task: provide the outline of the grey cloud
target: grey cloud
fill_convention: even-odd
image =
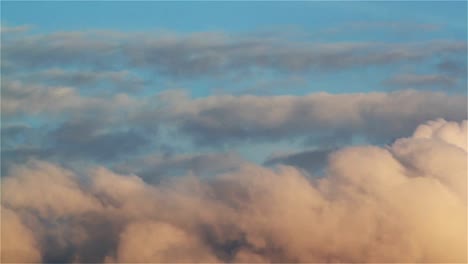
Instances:
[[[20,81],[12,81],[7,79],[2,81],[2,90],[1,107],[3,120],[20,116],[35,116],[46,115],[50,120],[65,115],[83,117],[93,117],[99,116],[111,120],[116,118],[108,114],[113,113],[132,106],[136,109],[135,101],[127,94],[123,93],[119,93],[108,96],[84,96],[80,94],[80,91],[73,87],[65,86],[50,86],[43,84],[31,84]]]
[[[454,60],[444,60],[437,64],[437,68],[442,72],[446,73],[452,76],[464,76],[465,80],[466,79],[467,67],[467,60],[465,57],[464,62],[462,62]]]
[[[134,154],[143,147],[151,145],[150,137],[155,136],[157,124],[148,125],[131,116],[133,111],[137,111],[146,104],[122,93],[109,96],[81,96],[75,88],[69,87],[26,84],[18,81],[2,80],[2,142],[8,151],[2,153],[5,158],[3,164],[5,168],[9,168],[12,163],[19,160],[23,161],[30,157],[66,162],[96,159],[102,161],[113,161],[126,155]],[[13,125],[8,126],[9,121],[13,124],[20,117],[36,118],[40,122],[33,127]]]
[[[51,156],[51,151],[37,146],[16,146],[9,148],[2,147],[0,156],[1,160],[1,175],[2,177],[8,174],[11,168],[19,164],[23,164],[32,159],[40,159],[45,160]]]
[[[280,164],[288,165],[303,169],[312,175],[320,175],[323,171],[327,163],[328,155],[334,150],[324,149],[320,149],[316,150],[310,150],[293,153],[277,155],[273,155],[266,160],[263,164],[268,166]]]
[[[12,166],[19,163],[23,163],[32,158],[57,162],[66,165],[71,165],[89,162],[115,162],[123,158],[137,154],[146,147],[150,146],[153,142],[150,138],[153,134],[146,133],[137,128],[129,128],[125,122],[115,124],[103,122],[102,118],[98,116],[94,119],[83,120],[79,119],[72,119],[65,122],[49,126],[35,127],[30,127],[22,125],[12,125],[8,127],[2,128],[2,175],[6,174]]]
[[[248,162],[235,153],[228,152],[226,153],[189,154],[156,154],[145,156],[144,157],[126,161],[116,165],[115,170],[121,173],[138,175],[148,182],[157,183],[171,176],[185,176],[189,174],[202,177],[208,177],[238,168],[240,165]]]
[[[114,87],[118,90],[127,91],[136,91],[142,88],[146,83],[144,80],[128,71],[123,70],[121,71],[83,71],[71,70],[69,71],[56,68],[45,70],[33,75],[29,74],[29,78],[33,80],[49,83],[53,85],[66,85],[66,86],[91,88],[92,87],[97,90],[99,84],[110,84],[110,87]]]
[[[392,21],[370,22],[362,21],[360,22],[350,22],[343,25],[323,30],[324,33],[331,33],[335,34],[342,33],[347,33],[351,31],[355,33],[357,31],[378,31],[387,33],[392,32],[403,34],[404,33],[411,33],[430,32],[440,30],[443,26],[438,24],[422,23],[405,22],[397,21]]]
[[[1,163],[1,175],[4,176],[14,164],[20,164],[25,162],[30,159],[47,159],[51,155],[50,151],[42,147],[39,143],[45,140],[44,139],[45,131],[21,123],[5,124],[2,123],[1,132],[1,157],[0,155]]]
[[[0,31],[2,34],[15,33],[22,33],[30,30],[33,27],[30,25],[12,26],[1,25],[0,27]]]
[[[449,95],[441,93],[409,90],[386,93],[346,94],[335,95],[324,93],[316,93],[303,96],[254,96],[250,95],[238,96],[222,95],[193,99],[182,92],[171,91],[141,98],[120,94],[110,97],[96,97],[80,96],[74,88],[62,87],[28,86],[19,82],[7,83],[2,88],[2,118],[22,113],[29,116],[40,115],[47,117],[47,120],[59,122],[60,127],[49,136],[45,135],[50,128],[43,135],[61,153],[109,159],[117,158],[120,153],[137,150],[144,145],[149,145],[149,138],[155,140],[160,126],[175,130],[172,136],[183,136],[199,145],[225,147],[237,142],[246,143],[262,141],[285,140],[307,140],[311,142],[347,142],[356,136],[363,137],[376,142],[387,143],[396,137],[408,135],[418,123],[440,117],[455,121],[465,119],[467,114],[466,97]],[[69,121],[62,124],[63,120]]]
[[[148,138],[134,129],[115,130],[104,129],[98,126],[93,122],[73,121],[62,124],[55,130],[49,134],[49,139],[51,143],[51,148],[55,155],[64,155],[70,158],[83,157],[90,160],[107,161],[116,159],[124,155],[133,154],[142,147],[148,145],[150,142]]]
[[[324,93],[318,93],[301,96],[213,96],[197,99],[192,99],[179,94],[171,97],[165,97],[168,104],[163,115],[167,123],[172,123],[188,135],[193,136],[197,143],[208,145],[219,144],[224,145],[237,141],[271,140],[290,139],[297,137],[307,137],[317,135],[335,134],[340,137],[348,137],[352,135],[362,136],[372,139],[383,141],[400,136],[409,134],[417,124],[428,120],[441,117],[451,120],[462,120],[466,118],[467,109],[465,96],[452,96],[442,93],[408,90],[388,93],[346,94],[335,95]]]
[[[403,88],[426,87],[430,87],[435,88],[433,87],[446,88],[451,88],[457,85],[458,81],[458,78],[452,76],[439,74],[398,74],[382,82],[386,85],[394,86]]]
[[[7,144],[7,145],[11,142],[17,140],[18,138],[23,137],[26,133],[31,127],[25,124],[17,123],[19,124],[15,124],[3,125],[0,130],[1,140],[3,145]]]
[[[301,72],[315,70],[335,70],[376,65],[386,65],[411,61],[416,61],[453,54],[466,55],[466,43],[454,41],[433,41],[403,44],[372,42],[355,42],[327,43],[300,41],[287,42],[273,38],[260,38],[241,36],[228,36],[222,33],[200,33],[189,35],[180,35],[158,32],[148,35],[106,31],[103,32],[66,32],[37,35],[5,40],[2,46],[2,58],[6,63],[28,68],[73,66],[77,65],[90,69],[115,70],[123,65],[149,70],[174,77],[194,77],[241,74],[255,70],[289,72]]]
[[[118,45],[114,43],[112,39],[106,38],[102,38],[98,33],[66,32],[58,32],[50,34],[38,34],[27,36],[21,36],[21,38],[10,38],[2,40],[2,60],[15,63],[20,67],[32,67],[32,68],[48,66],[63,66],[70,67],[74,65],[86,65],[94,68],[99,67],[103,67],[106,65],[113,65],[112,60],[115,62],[115,55],[118,49]]]

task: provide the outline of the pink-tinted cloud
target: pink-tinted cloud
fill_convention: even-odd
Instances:
[[[156,185],[148,184],[136,175],[120,175],[101,167],[91,169],[86,172],[74,172],[49,163],[35,161],[16,168],[2,181],[2,230],[9,230],[2,234],[2,262],[17,260],[25,261],[132,262],[394,262],[466,262],[467,233],[466,172],[466,122],[457,123],[438,120],[420,126],[412,137],[399,139],[389,147],[363,146],[345,148],[331,154],[324,177],[312,180],[295,167],[283,166],[273,169],[250,164],[241,164],[237,170],[208,179],[187,176]]]

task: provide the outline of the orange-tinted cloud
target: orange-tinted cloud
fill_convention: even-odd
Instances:
[[[237,170],[206,179],[189,176],[156,185],[148,184],[136,175],[121,175],[100,167],[90,169],[86,172],[74,172],[53,164],[37,161],[16,168],[2,181],[2,222],[10,227],[2,236],[2,260],[40,261],[115,262],[450,262],[466,262],[467,232],[466,174],[467,170],[466,122],[456,123],[439,120],[420,126],[412,137],[400,139],[388,147],[364,146],[344,148],[331,154],[324,178],[310,179],[295,167],[283,166],[272,169],[250,164],[241,164]]]

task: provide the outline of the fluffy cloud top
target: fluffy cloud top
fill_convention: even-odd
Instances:
[[[419,126],[412,137],[399,139],[389,147],[363,146],[345,148],[331,153],[324,177],[313,180],[294,167],[284,166],[272,169],[250,164],[240,164],[236,170],[207,179],[190,176],[170,180],[155,185],[147,183],[135,175],[120,175],[103,168],[92,168],[87,171],[71,171],[54,164],[37,161],[15,168],[2,182],[2,231],[2,262],[17,261],[72,262],[284,262],[466,262],[467,232],[466,175],[467,170],[466,121],[459,123],[438,120]]]

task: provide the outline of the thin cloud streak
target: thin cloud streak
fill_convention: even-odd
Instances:
[[[443,40],[435,40],[423,42],[405,43],[363,42],[342,42],[332,43],[301,41],[286,41],[268,37],[260,38],[249,36],[231,36],[218,32],[207,32],[182,35],[171,32],[127,33],[112,31],[78,32],[63,32],[6,38],[3,42],[2,49],[3,62],[11,68],[35,69],[47,67],[81,67],[93,70],[118,70],[113,66],[142,69],[177,78],[198,78],[204,76],[212,77],[244,73],[255,70],[291,73],[317,71],[336,71],[359,67],[394,65],[400,63],[411,61],[415,62],[452,55],[466,56],[466,42]]]

